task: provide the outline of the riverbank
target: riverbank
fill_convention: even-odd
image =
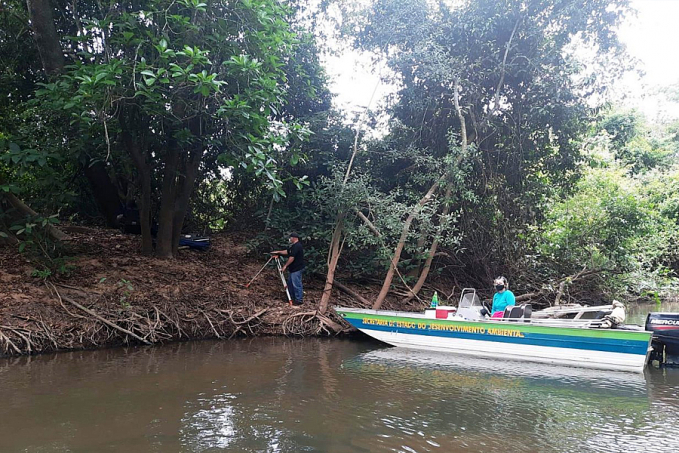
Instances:
[[[181,250],[177,259],[165,260],[139,255],[139,237],[108,229],[73,227],[67,229],[71,239],[66,247],[71,269],[69,276],[36,277],[34,264],[18,253],[15,246],[0,247],[0,355],[15,355],[138,344],[151,344],[190,340],[241,336],[286,335],[300,336],[335,335],[349,327],[331,311],[325,316],[316,312],[324,282],[305,277],[305,305],[300,308],[288,307],[279,277],[273,267],[266,269],[248,289],[245,285],[265,262],[247,254],[244,237],[232,234],[212,236],[212,245],[208,251]],[[349,296],[339,292],[333,302],[351,306],[361,306]]]
[[[265,262],[266,256],[247,252],[245,234],[217,234],[211,238],[211,246],[207,251],[180,250],[177,259],[165,260],[140,255],[140,236],[121,234],[118,230],[77,226],[62,226],[71,238],[64,245],[70,270],[67,275],[49,275],[36,273],[36,264],[17,252],[17,246],[0,246],[0,355],[18,355],[142,344],[158,344],[179,341],[265,336],[329,336],[346,333],[350,327],[331,310],[323,316],[317,312],[324,285],[324,276],[305,275],[305,305],[300,308],[288,307],[280,279],[273,265],[264,270],[249,288],[244,287]],[[337,286],[343,291],[334,290],[331,305],[368,309],[380,290],[381,280],[352,282],[345,276]],[[385,302],[383,309],[419,311],[427,301],[408,301],[403,288],[395,288]],[[449,300],[455,302],[456,283],[435,279],[434,286],[425,288],[429,297],[435,288],[441,297],[453,291]],[[643,323],[645,313],[634,322]],[[520,290],[519,294],[524,298],[528,291]],[[541,302],[532,300],[534,308]],[[493,295],[488,293],[480,295],[485,298]]]

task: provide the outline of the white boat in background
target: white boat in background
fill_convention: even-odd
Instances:
[[[577,321],[584,320],[590,320],[603,319],[606,315],[610,315],[613,309],[613,305],[606,305],[588,306],[577,304],[566,304],[562,305],[550,307],[532,313],[532,319],[552,319],[573,320]]]

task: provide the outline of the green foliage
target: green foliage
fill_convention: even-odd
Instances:
[[[660,168],[672,163],[672,159],[676,152],[672,145],[672,131],[670,127],[665,131],[660,131],[661,139],[655,137],[645,118],[639,113],[634,111],[620,112],[614,111],[600,121],[598,128],[609,141],[608,147],[618,161],[628,168],[631,174],[636,174],[656,168]]]
[[[625,262],[630,256],[631,241],[644,227],[643,219],[647,214],[637,198],[633,187],[623,174],[604,170],[593,170],[579,182],[574,194],[566,200],[555,204],[547,214],[545,220],[546,229],[541,253],[555,261],[569,263],[573,266],[586,265],[590,268],[598,268],[613,267],[617,264],[625,264],[627,268],[631,264]]]
[[[36,267],[32,274],[34,277],[45,278],[52,276],[69,276],[74,267],[70,262],[71,258],[66,256],[63,244],[51,238],[48,229],[59,224],[56,214],[45,218],[37,215],[27,217],[21,220],[16,220],[9,226],[8,230],[18,241],[17,250],[32,262]],[[0,216],[0,224],[4,221],[8,214],[3,212]]]
[[[68,197],[68,193],[64,189],[63,180],[56,168],[63,164],[64,159],[57,153],[44,150],[26,148],[0,135],[0,191],[20,195],[37,191],[44,191],[53,192],[56,203],[65,201]]]
[[[618,275],[602,282],[602,286],[619,292],[627,290],[639,294],[662,290],[677,277],[679,254],[674,245],[679,239],[679,224],[672,216],[678,201],[677,192],[672,190],[672,181],[676,184],[678,174],[676,169],[664,174],[652,173],[636,177],[628,175],[624,168],[612,165],[608,168],[597,168],[589,170],[578,184],[573,195],[562,201],[556,201],[548,211],[540,233],[538,250],[544,260],[566,275],[574,274],[583,269],[607,269]]]
[[[458,229],[450,229],[449,235],[460,243],[445,250],[456,264],[474,274],[498,272],[519,261],[519,257],[527,252],[524,239],[527,234],[525,224],[539,221],[550,197],[566,195],[578,178],[581,140],[594,113],[586,96],[592,93],[605,93],[607,84],[625,69],[624,53],[614,30],[628,10],[628,1],[605,2],[590,0],[578,4],[540,0],[523,2],[488,0],[469,2],[378,0],[360,9],[345,6],[346,31],[357,47],[374,53],[388,67],[398,88],[390,110],[389,134],[379,145],[368,145],[374,180],[384,193],[397,193],[407,205],[419,200],[428,188],[427,174],[452,174],[454,188],[451,212],[459,214]],[[572,49],[583,42],[595,49],[593,60],[605,70],[591,78]],[[464,134],[473,149],[457,164],[463,134],[460,116],[464,118]],[[430,225],[418,221],[412,234],[429,238]],[[487,265],[489,255],[494,263]]]
[[[274,147],[282,147],[308,133],[302,126],[279,122],[276,128],[271,127],[269,116],[285,102],[283,60],[296,41],[283,19],[288,12],[279,3],[267,0],[240,2],[221,1],[208,4],[190,1],[176,2],[158,0],[145,2],[142,10],[129,9],[88,19],[86,40],[79,36],[80,58],[70,65],[61,80],[44,84],[36,94],[53,103],[52,108],[69,112],[73,123],[110,122],[110,134],[114,131],[116,117],[133,109],[146,118],[143,125],[161,149],[170,136],[164,131],[174,121],[182,129],[190,119],[199,119],[201,132],[194,130],[179,140],[186,146],[196,140],[214,147],[224,162],[234,158],[257,175],[265,177],[272,189],[280,188],[281,180],[276,176],[277,162],[271,154]],[[98,42],[105,42],[105,47],[99,50]],[[234,39],[241,32],[243,39]]]
[[[0,83],[12,96],[3,99],[0,128],[22,147],[0,148],[0,190],[12,190],[35,207],[89,216],[93,193],[82,176],[94,162],[103,162],[123,201],[139,198],[142,187],[140,165],[147,165],[151,180],[151,209],[156,212],[164,195],[163,176],[178,151],[178,180],[195,171],[195,183],[214,188],[213,179],[228,179],[223,189],[229,191],[228,177],[238,172],[240,180],[248,180],[248,190],[258,196],[266,192],[277,200],[286,196],[286,191],[303,188],[309,181],[290,169],[305,163],[309,155],[301,148],[311,133],[303,118],[329,107],[330,99],[313,37],[298,26],[290,27],[294,12],[276,0],[218,0],[213,2],[157,0],[124,3],[115,8],[102,8],[94,3],[79,5],[76,12],[68,1],[55,1],[55,23],[68,62],[59,77],[45,81],[40,72],[40,59],[30,34],[25,1],[11,0],[0,11],[7,27],[0,35],[0,59],[8,64]],[[139,147],[142,155],[136,158],[130,142]],[[230,198],[251,194],[229,193]],[[18,78],[27,79],[19,90]]]
[[[679,238],[678,210],[679,206],[679,169],[673,164],[672,133],[671,124],[651,124],[639,113],[612,109],[606,113],[593,128],[586,142],[583,175],[570,196],[565,198],[554,197],[548,202],[544,220],[533,229],[538,254],[535,266],[541,268],[545,279],[575,274],[585,269],[605,269],[610,271],[605,279],[598,282],[599,287],[623,297],[626,291],[643,297],[656,298],[673,284],[679,275],[679,253],[674,245]]]
[[[129,299],[132,294],[134,287],[129,280],[125,279],[120,279],[117,283],[117,287],[120,293],[119,298],[119,303],[123,309],[129,309],[131,306]]]
[[[635,111],[629,111],[625,112],[613,112],[602,120],[598,125],[600,129],[606,131],[609,135],[612,147],[617,152],[622,152],[631,140],[638,137],[642,133],[643,123],[642,115]]]

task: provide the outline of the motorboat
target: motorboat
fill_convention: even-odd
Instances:
[[[484,314],[483,306],[474,288],[466,288],[462,292],[457,306],[440,306],[429,308],[419,313],[411,312],[335,307],[336,312],[355,328],[376,339],[398,347],[450,352],[478,357],[517,360],[608,370],[642,372],[649,359],[670,364],[679,347],[679,314],[650,314],[645,326],[629,326],[609,322],[615,306],[599,306],[592,309],[568,307],[558,316],[558,310],[534,311],[530,305],[508,307],[501,318],[490,318]]]

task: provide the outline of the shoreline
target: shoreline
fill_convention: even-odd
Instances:
[[[213,236],[211,249],[204,251],[182,250],[178,259],[163,260],[138,254],[140,237],[120,234],[117,230],[78,227],[65,251],[73,268],[69,275],[43,278],[35,277],[36,265],[11,247],[0,247],[0,357],[62,351],[70,351],[132,345],[161,344],[178,341],[233,338],[237,336],[330,336],[343,331],[346,326],[331,309],[324,316],[316,311],[323,284],[310,276],[305,279],[305,305],[301,308],[288,307],[279,277],[274,268],[265,270],[248,289],[245,285],[263,264],[248,254],[242,236],[224,234]],[[343,304],[357,304],[343,294],[334,299]]]

